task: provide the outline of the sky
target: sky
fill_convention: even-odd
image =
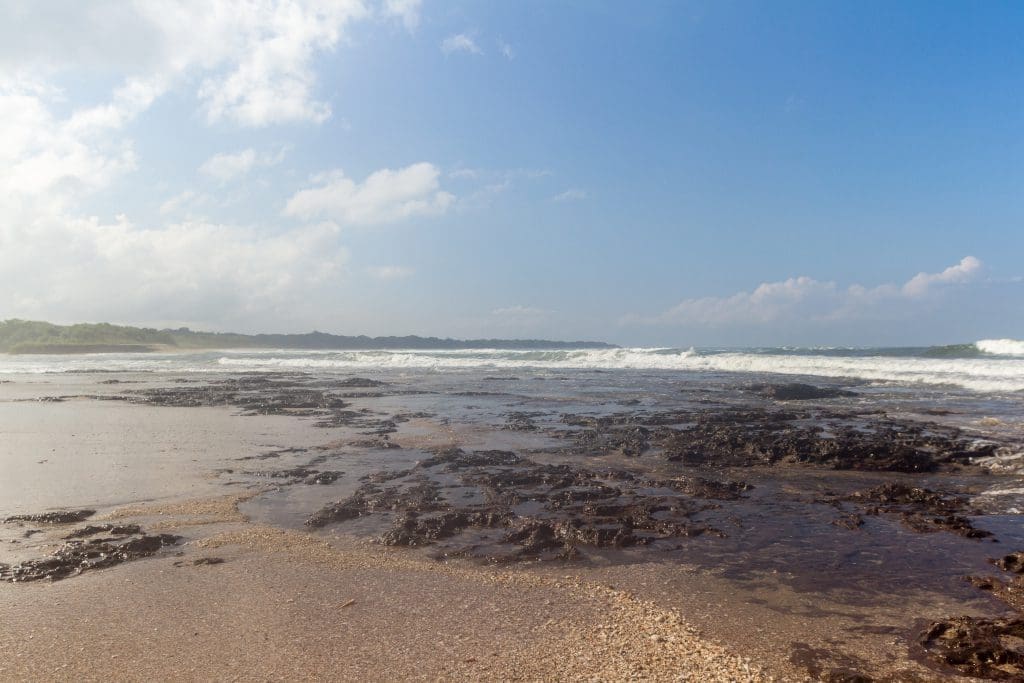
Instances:
[[[0,1],[0,317],[236,331],[604,340],[634,346],[921,345],[1024,336],[1024,4],[1009,2],[702,2],[378,0]]]

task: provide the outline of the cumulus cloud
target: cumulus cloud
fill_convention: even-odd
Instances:
[[[397,170],[387,169],[378,170],[359,183],[345,176],[340,169],[314,178],[314,186],[297,192],[287,203],[284,211],[285,215],[308,219],[322,217],[350,225],[371,225],[392,222],[416,216],[438,215],[444,213],[455,200],[454,195],[440,189],[439,169],[431,163],[421,162]]]
[[[307,121],[320,122],[330,114],[330,107],[315,98],[313,61],[318,53],[333,49],[348,24],[368,14],[360,0],[343,0],[326,4],[307,0],[224,0],[165,2],[143,0],[129,4],[101,0],[87,3],[70,3],[55,9],[44,4],[15,5],[0,24],[0,158],[0,194],[47,195],[59,202],[67,193],[102,189],[138,165],[134,146],[123,130],[171,88],[181,85],[193,87],[208,122],[230,121],[248,126]],[[124,76],[103,103],[86,106],[76,103],[69,109],[57,82],[84,69],[106,69]],[[247,151],[234,164],[246,163]],[[250,164],[260,162],[253,152]]]
[[[254,149],[249,148],[236,153],[220,153],[213,156],[201,165],[199,169],[200,173],[224,183],[248,173],[255,167],[269,167],[281,162],[286,152],[286,147],[274,155],[258,155]]]
[[[946,287],[968,283],[979,274],[982,264],[977,258],[968,255],[957,264],[937,273],[920,273],[901,285],[884,284],[871,288],[856,284],[843,288],[831,281],[821,281],[805,276],[790,278],[784,281],[763,283],[751,291],[737,293],[728,297],[710,297],[687,299],[654,317],[630,316],[625,321],[653,324],[689,324],[713,327],[735,325],[755,325],[791,321],[837,321],[892,316],[930,296],[938,295]]]
[[[96,107],[77,108],[61,119],[52,113],[51,106],[59,95],[44,82],[28,79],[5,79],[0,76],[0,118],[4,123],[0,128],[0,193],[7,195],[28,195],[59,194],[63,191],[87,191],[107,186],[117,177],[136,166],[136,158],[132,145],[111,135],[111,131],[132,118],[151,101],[152,90],[130,84],[116,90],[110,103]]]
[[[221,54],[200,49],[197,56],[208,63],[226,64],[203,79],[198,92],[209,122],[229,121],[255,127],[291,122],[322,122],[331,115],[330,105],[314,97],[315,76],[312,63],[316,53],[332,50],[339,40],[344,26],[352,20],[365,16],[366,11],[361,2],[335,2],[326,3],[249,3],[241,10],[203,27],[213,34],[210,39],[226,40],[227,49]],[[180,18],[189,22],[195,18],[190,11]]]
[[[465,33],[460,33],[448,37],[442,41],[440,47],[442,52],[447,55],[460,52],[479,55],[484,54],[473,38]]]
[[[939,273],[931,274],[923,272],[919,273],[903,285],[902,292],[910,296],[920,296],[925,294],[932,288],[946,284],[957,284],[967,282],[977,275],[982,266],[981,261],[973,256],[966,256],[957,264],[946,269]]]
[[[126,105],[148,107],[155,97],[180,84],[194,89],[208,123],[230,122],[255,127],[294,122],[321,122],[331,115],[330,106],[316,97],[314,61],[319,54],[333,50],[349,24],[370,15],[362,0],[335,0],[329,3],[306,0],[180,0],[176,2],[141,0],[131,3],[101,0],[84,3],[27,3],[8,12],[0,29],[0,63],[7,71],[52,76],[79,69],[99,68],[130,74],[120,89],[120,105],[92,113],[116,119]],[[412,2],[404,14],[411,17]]]

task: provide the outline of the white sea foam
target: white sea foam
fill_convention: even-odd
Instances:
[[[340,352],[314,358],[294,355],[261,358],[223,357],[219,364],[240,369],[278,368],[283,369],[315,368],[325,370],[336,369],[410,368],[433,369],[487,367],[512,369],[530,367],[566,369],[618,369],[708,371],[802,375],[914,384],[957,386],[978,392],[1011,392],[1024,390],[1024,360],[940,359],[910,357],[793,355],[737,352],[702,354],[694,350],[625,348],[613,349],[561,351],[519,351],[497,350],[449,351],[386,351]]]
[[[1011,339],[988,339],[975,342],[975,346],[982,352],[997,355],[1019,356],[1024,357],[1024,341]]]
[[[1024,488],[1006,488],[1004,489],[991,489],[978,494],[982,496],[1004,496],[1008,495],[1019,496],[1024,496]]]
[[[725,351],[705,351],[658,348],[623,348],[575,350],[385,350],[347,351],[251,350],[175,354],[164,356],[110,354],[95,356],[0,356],[0,373],[119,371],[188,372],[296,370],[332,371],[415,370],[547,368],[551,369],[664,370],[743,373],[769,373],[855,379],[911,385],[953,386],[979,392],[1024,392],[1024,358],[1007,357],[939,358],[866,354],[862,351],[848,355],[808,353]]]

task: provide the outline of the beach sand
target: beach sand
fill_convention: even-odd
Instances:
[[[250,523],[235,506],[253,493],[226,494],[210,473],[254,452],[329,442],[332,435],[297,418],[278,416],[239,417],[227,408],[161,408],[79,398],[51,403],[31,398],[113,390],[76,377],[71,384],[0,385],[0,459],[6,472],[0,483],[3,516],[88,506],[100,510],[89,522],[136,521],[149,530],[182,534],[187,542],[162,555],[58,581],[0,585],[0,680],[441,680],[623,680],[767,680],[767,675],[741,655],[700,636],[679,614],[569,568],[555,576],[435,561],[342,536],[325,539]],[[54,527],[25,540],[6,528],[5,562],[55,548],[66,527]],[[209,556],[225,560],[217,564],[191,564]]]
[[[307,418],[284,415],[241,415],[235,407],[160,407],[110,399],[126,389],[122,384],[101,384],[94,376],[0,383],[0,517],[86,507],[97,510],[88,523],[139,524],[146,532],[180,534],[182,541],[143,559],[57,581],[0,584],[0,680],[692,680],[699,681],[812,680],[808,672],[825,665],[832,681],[865,665],[893,680],[933,680],[936,673],[907,657],[907,640],[921,622],[964,611],[964,600],[908,586],[900,601],[863,603],[817,592],[805,592],[769,569],[743,583],[687,562],[564,563],[530,562],[493,566],[462,559],[437,560],[423,551],[380,546],[337,525],[316,533],[272,525],[252,497],[282,489],[273,478],[243,485],[219,475],[269,453],[337,448],[354,434],[343,428],[315,428]],[[1,563],[52,553],[70,527],[0,523]],[[406,445],[473,443],[474,432],[417,417],[404,424]],[[907,613],[916,616],[904,632],[891,625],[907,622]]]

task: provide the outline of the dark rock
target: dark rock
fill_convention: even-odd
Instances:
[[[115,536],[122,536],[133,535],[141,533],[141,529],[139,525],[130,524],[126,525],[103,524],[99,525],[90,525],[74,531],[64,537],[65,540],[68,540],[87,537],[101,533],[106,533]]]
[[[530,519],[524,521],[504,536],[503,542],[520,546],[519,554],[525,556],[537,556],[549,550],[556,549],[563,549],[566,545],[565,539],[560,538],[560,534],[552,522]]]
[[[407,511],[396,523],[394,527],[383,535],[379,540],[385,545],[420,546],[427,545],[437,540],[450,537],[468,528],[493,528],[507,525],[512,516],[507,512],[445,512],[432,516],[422,517],[414,511]]]
[[[689,466],[714,466],[729,467],[793,463],[843,470],[892,471],[915,473],[935,471],[943,467],[950,469],[992,452],[992,444],[983,444],[958,438],[958,431],[952,428],[888,420],[870,420],[856,426],[845,423],[823,425],[824,420],[832,414],[837,420],[842,416],[831,413],[811,412],[727,410],[718,412],[689,415],[670,414],[645,418],[647,424],[663,423],[651,433],[650,445],[660,448],[667,459]],[[674,421],[695,423],[683,429],[667,426]]]
[[[1018,574],[1024,574],[1024,552],[1016,552],[991,561],[1003,570]]]
[[[932,511],[953,512],[961,509],[964,504],[964,499],[936,492],[925,488],[913,487],[897,483],[889,483],[864,491],[855,492],[848,497],[849,500],[871,502],[892,505],[914,505],[923,506]]]
[[[650,448],[650,431],[644,426],[612,427],[601,426],[597,428],[580,431],[575,434],[575,452],[588,455],[602,455],[610,453],[619,453],[628,457],[640,456]]]
[[[851,513],[850,514],[844,515],[830,522],[834,525],[851,530],[857,530],[864,525],[864,519],[859,514]]]
[[[348,499],[325,507],[310,516],[306,521],[306,525],[317,528],[330,524],[357,518],[363,515],[378,512],[404,512],[413,511],[418,513],[440,511],[447,507],[441,500],[439,487],[434,482],[421,482],[405,488],[389,487],[382,489],[371,483],[364,484]]]
[[[652,485],[667,487],[686,494],[693,497],[717,500],[735,500],[740,498],[744,492],[751,490],[753,486],[744,482],[732,481],[718,481],[702,477],[685,476],[665,481],[650,481]]]
[[[1024,680],[1024,620],[1018,618],[1008,619],[988,619],[963,616],[932,623],[922,634],[919,639],[921,645],[930,656],[966,675],[998,680]]]
[[[96,513],[96,510],[85,509],[81,510],[49,512],[40,514],[18,515],[6,518],[5,522],[28,522],[59,525],[60,524],[70,524],[84,521]]]
[[[897,483],[889,483],[864,491],[853,492],[844,500],[864,503],[866,514],[891,513],[898,514],[902,523],[913,531],[924,533],[946,531],[970,538],[980,539],[992,536],[991,532],[975,528],[971,522],[962,513],[969,512],[967,500],[962,497]]]
[[[88,571],[105,568],[155,554],[160,548],[178,543],[182,537],[166,534],[142,536],[128,540],[118,540],[111,538],[102,538],[85,541],[77,540],[67,541],[49,557],[30,560],[14,565],[0,564],[0,580],[11,582],[35,581],[44,579],[59,580]]]
[[[386,385],[386,382],[366,378],[352,377],[340,381],[332,382],[333,386],[349,388],[372,388]]]
[[[513,431],[535,431],[537,428],[530,414],[520,412],[516,412],[510,414],[507,418],[503,429]]]

